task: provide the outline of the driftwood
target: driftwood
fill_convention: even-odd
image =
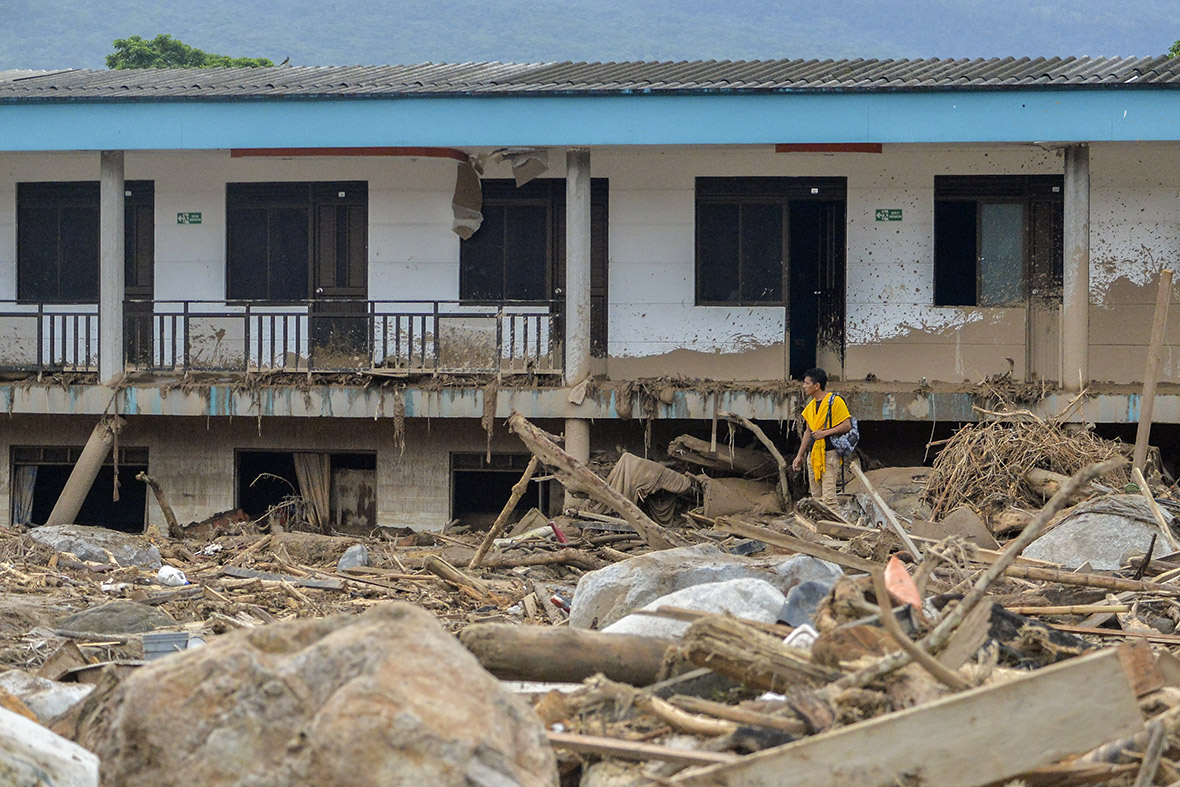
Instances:
[[[452,585],[469,588],[481,597],[488,597],[490,588],[484,582],[461,571],[437,556],[432,555],[425,559],[423,567],[428,571],[434,574]]]
[[[824,784],[896,784],[902,774],[920,774],[920,783],[948,787],[965,787],[1000,782],[1142,729],[1142,716],[1115,649],[1107,649],[1035,671],[1005,683],[970,690],[743,757],[732,763],[685,771],[672,778],[671,784],[698,787],[742,787],[773,784],[782,787]],[[963,757],[948,756],[947,752],[963,752],[966,744],[970,752],[968,768]],[[1047,727],[1047,719],[1068,720]]]
[[[516,556],[496,555],[483,559],[481,564],[488,568],[506,568],[522,566],[533,566],[562,564],[570,565],[587,570],[593,570],[604,567],[607,563],[580,549],[574,548],[566,548],[550,552],[545,552]]]
[[[469,626],[459,635],[460,642],[474,654],[484,668],[501,679],[552,682],[579,682],[600,672],[610,679],[637,686],[649,685],[658,679],[667,649],[674,644],[671,640],[633,635],[613,634],[551,626],[524,626],[490,623],[477,623]]]
[[[282,582],[308,588],[330,590],[341,590],[345,587],[343,581],[336,579],[312,579],[285,574],[279,574],[242,568],[227,564],[221,568],[221,574],[231,577],[243,579],[254,579],[272,582]]]
[[[764,713],[691,696],[677,695],[668,700],[671,704],[693,713],[709,715],[725,720],[737,722],[744,725],[763,727],[780,730],[797,735],[803,734],[806,730],[805,724],[797,718]]]
[[[621,740],[613,738],[550,731],[546,734],[548,741],[553,748],[581,753],[602,755],[621,759],[643,761],[651,760],[664,761],[685,765],[698,765],[716,763],[728,763],[738,759],[739,755],[727,752],[715,752],[679,749],[642,742]]]
[[[740,521],[722,517],[718,519],[716,526],[719,530],[752,539],[831,562],[854,571],[869,573],[882,567],[880,564],[837,550]]]
[[[163,535],[169,537],[179,536],[180,530],[175,515],[159,483],[152,477],[141,471],[136,475],[136,479],[147,485],[151,490],[165,518],[166,526],[166,531]]]
[[[533,455],[520,480],[512,487],[510,496],[497,518],[467,566],[469,570],[478,567],[507,523],[508,519],[527,489],[529,482],[537,470],[539,463],[537,457]]]
[[[727,412],[720,412],[717,416],[742,425],[751,431],[754,435],[768,450],[776,462],[778,473],[780,491],[785,508],[789,509],[793,501],[787,478],[787,472],[788,464],[776,446],[767,436],[762,429],[749,419],[743,416]]]
[[[985,597],[989,589],[1005,572],[1027,546],[1033,542],[1056,513],[1067,505],[1070,498],[1079,488],[1104,474],[1124,467],[1127,461],[1120,457],[1087,466],[1074,475],[1042,509],[1019,536],[1012,541],[999,556],[976,581],[960,602],[949,609],[930,633],[916,644],[928,653],[938,654],[959,625]],[[900,652],[886,656],[858,671],[842,678],[822,690],[829,699],[845,689],[863,686],[911,662],[911,658],[908,653]]]
[[[1167,584],[1156,582],[1131,580],[1107,575],[1083,572],[1072,572],[1059,569],[1053,569],[1030,566],[1009,566],[1004,571],[1004,575],[1014,578],[1053,582],[1067,585],[1097,588],[1116,591],[1167,593],[1173,594],[1180,593],[1180,585]]]
[[[665,549],[682,545],[683,540],[653,521],[636,505],[608,486],[605,481],[586,468],[572,456],[559,447],[545,432],[531,423],[519,413],[513,413],[508,420],[510,429],[517,434],[535,456],[552,471],[566,489],[585,493],[593,499],[617,511],[652,549]]]
[[[881,511],[891,528],[914,557],[920,561],[924,556],[908,533],[901,524],[892,510],[887,504],[860,468],[857,463],[850,463],[852,471],[858,480],[862,483],[875,504]]]
[[[786,646],[780,638],[763,632],[738,620],[719,617],[711,617],[693,623],[685,634],[680,650],[682,654],[697,666],[706,667],[724,676],[758,689],[780,691],[801,685],[812,686],[832,681],[839,677],[840,673],[812,662],[807,652]]]
[[[760,451],[723,445],[718,445],[714,451],[709,442],[689,435],[681,435],[671,441],[668,448],[669,455],[681,461],[716,471],[734,473],[750,477],[761,477],[776,474],[776,464],[770,455]]]

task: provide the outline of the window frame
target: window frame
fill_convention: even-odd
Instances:
[[[100,301],[101,255],[101,181],[21,181],[16,183],[16,302],[22,304],[66,304],[75,303],[96,304]],[[60,273],[64,262],[62,255],[61,212],[67,209],[92,210],[98,224],[92,258],[95,292],[81,297],[62,297]],[[146,275],[150,289],[154,263],[154,180],[129,180],[124,183],[125,234],[123,269],[130,267]],[[27,245],[35,240],[28,237],[28,228],[22,217],[25,209],[50,208],[56,211],[57,225],[55,229],[56,265],[58,283],[55,298],[32,297],[27,291],[25,255]],[[150,246],[141,253],[141,240],[149,240]],[[145,217],[146,227],[140,227],[140,216]]]
[[[1034,259],[1034,204],[1046,204],[1057,208],[1057,219],[1063,209],[1064,178],[1060,175],[950,175],[934,177],[932,242],[933,247],[932,302],[936,308],[1019,308],[1025,305],[1031,296]],[[979,303],[983,287],[980,267],[983,238],[983,205],[1020,204],[1022,212],[1020,293],[1016,299],[1001,303]],[[968,202],[975,204],[974,299],[972,303],[947,303],[948,297],[940,297],[940,282],[956,273],[967,275],[965,270],[946,271],[940,276],[940,264],[938,213],[939,204]],[[1060,257],[1056,262],[1050,261],[1053,272],[1048,287],[1060,291],[1061,283],[1059,275],[1062,268]],[[1052,239],[1055,253],[1063,252],[1063,238]],[[1051,227],[1055,217],[1051,213],[1048,217]]]
[[[810,177],[750,176],[746,177],[697,177],[695,181],[694,218],[694,305],[700,307],[789,307],[791,299],[790,282],[790,203],[800,201],[846,201],[846,179],[842,177]],[[742,280],[740,211],[743,205],[769,205],[781,206],[781,282],[780,297],[776,299],[752,300],[741,297]],[[738,247],[736,262],[738,269],[738,300],[712,300],[704,297],[703,274],[707,262],[702,257],[702,214],[700,207],[704,204],[722,205],[733,204],[739,206]]]
[[[226,183],[225,276],[225,298],[227,303],[238,304],[295,305],[315,300],[317,295],[327,298],[368,297],[368,225],[369,191],[367,181],[244,181]],[[302,208],[306,215],[306,282],[303,295],[294,299],[273,297],[271,282],[273,264],[269,236],[273,211]],[[263,210],[266,216],[267,252],[265,267],[267,286],[263,297],[253,297],[249,294],[234,290],[233,211]],[[348,241],[353,232],[351,222],[345,231],[345,253],[350,255],[345,262],[345,272],[349,279],[347,286],[317,288],[325,230],[320,218],[322,207],[361,208],[361,218],[357,232],[361,237],[355,260],[351,255],[352,246]],[[338,249],[340,236],[336,229],[333,248]],[[355,275],[360,280],[357,284],[350,278]],[[345,197],[337,196],[343,190]]]
[[[546,250],[544,282],[542,289],[550,297],[520,300],[507,298],[508,269],[507,262],[508,254],[502,250],[499,262],[501,293],[499,298],[476,297],[467,293],[470,285],[469,271],[472,264],[470,240],[460,240],[458,300],[464,305],[489,306],[501,303],[548,304],[553,300],[553,293],[559,282],[560,274],[557,269],[560,255],[557,245],[565,239],[557,237],[556,212],[565,208],[564,190],[566,181],[559,179],[537,179],[518,188],[512,179],[488,179],[481,181],[483,222],[487,221],[486,207],[543,207],[546,211],[544,246]],[[507,214],[504,215],[504,231],[507,236]],[[485,227],[482,222],[473,239]]]

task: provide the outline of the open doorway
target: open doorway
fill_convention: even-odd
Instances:
[[[452,518],[474,529],[487,529],[495,520],[511,496],[512,487],[519,481],[529,463],[530,454],[492,454],[489,462],[486,454],[454,453],[451,457]],[[510,516],[510,522],[514,522],[532,508],[548,512],[549,500],[549,484],[531,482]]]
[[[121,448],[119,452],[118,473],[118,500],[114,499],[116,467],[113,457],[109,457],[100,470],[72,524],[102,527],[132,533],[142,533],[145,527],[147,494],[146,485],[134,480],[137,473],[148,471],[148,453],[146,448]],[[11,453],[12,521],[17,524],[40,525],[47,521],[82,451],[82,447],[32,446],[12,446]]]
[[[366,532],[376,526],[376,453],[264,451],[243,451],[236,452],[236,480],[238,506],[253,520],[269,518],[272,524],[288,529],[352,532]]]

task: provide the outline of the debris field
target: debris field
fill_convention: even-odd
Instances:
[[[963,427],[940,445],[932,467],[879,467],[866,456],[849,465],[838,511],[805,497],[777,447],[756,424],[728,414],[729,438],[676,437],[658,462],[626,453],[592,469],[575,461],[554,438],[516,414],[508,423],[534,457],[490,529],[435,532],[381,529],[365,536],[287,528],[230,514],[135,535],[63,523],[0,531],[0,783],[70,785],[258,784],[630,785],[1148,785],[1180,782],[1180,545],[1175,528],[1180,496],[1155,453],[1132,471],[1129,447],[1055,420],[1007,409]],[[572,494],[560,516],[516,509],[528,485],[548,473]]]

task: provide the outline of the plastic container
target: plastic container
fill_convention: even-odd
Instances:
[[[151,661],[187,649],[189,645],[189,632],[156,632],[154,633],[146,633],[142,635],[144,657],[144,661]]]

